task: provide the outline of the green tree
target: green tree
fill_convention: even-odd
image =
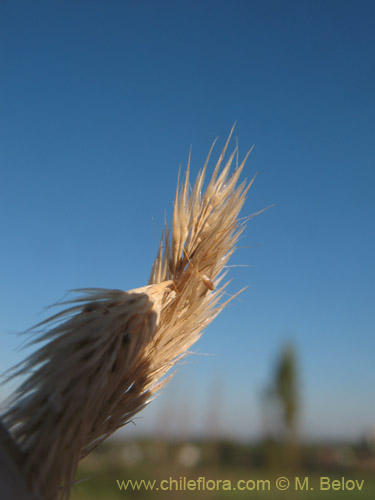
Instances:
[[[293,344],[289,343],[283,347],[276,369],[275,384],[275,394],[281,407],[282,416],[285,435],[284,439],[287,441],[293,441],[296,439],[298,418],[299,409],[298,386],[297,378],[298,378],[296,357],[296,353]]]
[[[298,441],[298,420],[300,407],[299,392],[299,377],[296,352],[293,344],[289,342],[282,346],[272,377],[271,383],[262,394],[263,416],[263,423],[265,426],[264,454],[267,464],[273,468],[277,467],[293,469],[297,467],[299,462]]]

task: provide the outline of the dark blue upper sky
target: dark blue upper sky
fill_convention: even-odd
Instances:
[[[215,356],[190,358],[166,391],[147,411],[139,427],[151,428],[163,401],[178,409],[179,403],[171,395],[180,386],[190,393],[186,398],[197,408],[185,426],[202,431],[207,394],[216,383],[222,385],[220,425],[224,431],[245,436],[259,433],[259,395],[271,377],[274,362],[284,339],[294,339],[299,357],[303,401],[302,430],[307,436],[358,436],[374,423],[374,263],[375,55],[375,6],[371,1],[157,1],[9,1],[0,2],[1,77],[0,82],[0,229],[1,368],[7,369],[26,354],[13,351],[20,339],[14,334],[40,320],[43,307],[60,299],[67,289],[90,286],[129,289],[146,284],[166,211],[170,217],[179,165],[185,166],[191,144],[193,176],[202,165],[214,138],[219,136],[215,159],[235,120],[240,157],[255,143],[245,171],[248,178],[259,174],[249,194],[244,215],[274,203],[275,207],[250,222],[232,263],[251,265],[232,269],[232,292],[249,283],[249,289],[218,318],[198,344],[198,350]]]

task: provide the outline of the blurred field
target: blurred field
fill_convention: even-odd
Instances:
[[[373,452],[360,446],[337,445],[333,446],[305,446],[300,448],[298,461],[287,467],[283,465],[285,450],[263,443],[259,445],[243,445],[226,441],[208,442],[170,443],[154,440],[106,443],[82,462],[76,480],[86,479],[73,487],[71,500],[113,500],[123,498],[159,499],[164,498],[191,499],[195,498],[212,499],[241,498],[278,499],[298,499],[305,498],[321,500],[326,498],[373,500],[375,496],[375,456]],[[351,491],[320,490],[320,476],[331,478],[330,480],[340,479],[363,481],[362,491],[355,489]],[[146,489],[143,485],[133,490],[129,484],[127,490],[119,488],[118,483],[126,480],[155,482],[154,490]],[[208,488],[200,491],[180,491],[189,480],[198,481],[198,477],[204,477]],[[276,479],[282,476],[289,478],[291,485],[287,491],[279,491],[276,486]],[[249,481],[250,490],[239,491],[236,487],[239,480]],[[258,479],[269,480],[269,491],[263,491],[261,482],[257,491],[256,482]],[[302,487],[305,476],[309,478],[309,491]],[[173,486],[169,492],[157,488],[164,479],[163,487]],[[295,476],[300,478],[300,490],[295,490]],[[222,488],[215,488],[216,480],[222,480]],[[225,484],[227,487],[231,481],[231,491],[225,491]],[[241,483],[240,487],[245,487],[245,483]],[[354,485],[349,482],[349,487]]]
[[[129,441],[110,440],[104,443],[82,462],[76,480],[87,479],[74,487],[71,500],[113,500],[123,498],[162,499],[166,498],[181,499],[201,498],[209,500],[254,498],[263,499],[349,499],[373,500],[375,496],[375,438],[373,433],[364,436],[360,443],[337,443],[305,444],[298,439],[298,419],[300,407],[299,374],[297,358],[293,345],[287,344],[282,348],[270,381],[261,398],[264,432],[258,443],[239,443],[220,438],[197,441],[169,441],[155,438]],[[278,478],[284,478],[279,488]],[[288,480],[290,487],[282,488]]]

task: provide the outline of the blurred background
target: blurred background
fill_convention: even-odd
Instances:
[[[240,161],[254,143],[245,171],[248,180],[258,173],[243,210],[244,217],[272,204],[276,205],[250,221],[232,261],[230,293],[250,285],[207,329],[192,355],[181,363],[174,378],[151,405],[83,462],[78,476],[90,479],[76,485],[72,499],[158,496],[157,491],[121,492],[114,479],[185,477],[265,478],[296,470],[299,474],[348,476],[366,480],[360,499],[373,498],[375,489],[374,306],[374,160],[375,6],[371,1],[166,1],[11,1],[0,2],[1,103],[0,130],[0,300],[0,369],[4,372],[32,351],[18,348],[23,340],[18,334],[47,316],[46,306],[63,298],[67,290],[81,287],[134,288],[147,283],[165,217],[170,219],[179,166],[184,171],[192,145],[192,177],[201,169],[214,139],[218,137],[210,168],[214,165],[233,124],[237,122],[230,150],[238,144]],[[0,386],[0,401],[5,401],[17,384]],[[201,493],[209,498],[240,495],[221,491]],[[174,496],[189,496],[188,492],[174,492]]]

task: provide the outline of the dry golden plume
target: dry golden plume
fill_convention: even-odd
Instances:
[[[189,184],[189,161],[185,179],[177,188],[171,228],[166,224],[150,277],[148,286],[128,291],[105,289],[82,289],[76,298],[62,303],[69,307],[37,325],[31,331],[34,341],[43,345],[16,368],[13,375],[28,375],[18,389],[12,403],[1,419],[10,431],[20,450],[22,471],[31,493],[42,500],[68,499],[78,462],[102,441],[126,423],[149,402],[152,397],[165,383],[167,373],[189,350],[230,299],[223,302],[226,284],[221,285],[225,268],[248,219],[238,218],[251,182],[238,183],[246,159],[230,173],[236,150],[224,161],[232,131],[202,195],[207,166],[213,145],[192,189]]]

